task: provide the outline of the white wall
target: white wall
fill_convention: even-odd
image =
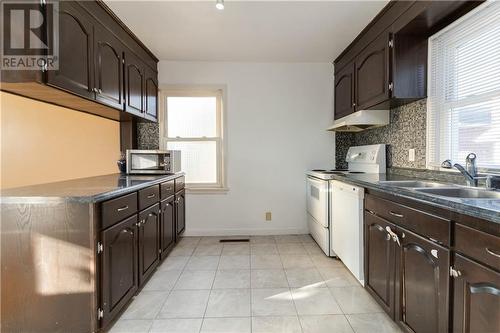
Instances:
[[[159,67],[160,85],[217,85],[226,87],[225,99],[227,152],[227,184],[229,191],[224,194],[187,194],[187,208],[186,235],[230,235],[292,233],[307,232],[305,197],[305,171],[312,168],[334,166],[334,134],[325,130],[333,120],[333,65],[326,63],[238,63],[216,62],[177,62],[161,61]],[[272,222],[265,222],[265,211],[272,211]]]

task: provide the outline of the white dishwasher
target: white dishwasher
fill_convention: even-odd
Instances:
[[[363,211],[364,189],[338,181],[332,180],[330,183],[331,192],[330,199],[330,205],[331,223],[330,227],[331,239],[331,248],[336,255],[340,258],[345,265],[364,287],[363,246]]]

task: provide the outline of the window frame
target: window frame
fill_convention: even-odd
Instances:
[[[225,89],[222,87],[184,87],[180,88],[167,86],[160,86],[159,92],[160,100],[159,124],[160,146],[161,149],[167,149],[167,142],[216,142],[216,155],[217,181],[214,183],[186,183],[186,191],[193,193],[216,193],[229,191],[226,185],[226,144],[225,111],[224,104]],[[216,97],[216,137],[197,137],[193,138],[179,137],[167,137],[168,133],[168,118],[167,97]]]
[[[433,72],[432,62],[433,48],[433,41],[437,39],[442,35],[462,24],[477,12],[481,11],[491,4],[487,2],[479,6],[449,25],[433,35],[429,37],[428,44],[428,51],[427,72],[428,82],[427,86],[426,129],[426,168],[430,170],[437,170],[456,173],[460,171],[453,169],[441,168],[441,161],[433,161],[431,145],[435,148],[440,146],[440,142],[433,142],[431,132],[432,123],[431,118],[436,117],[435,115],[438,110],[432,108],[432,101],[434,85],[432,72]],[[465,100],[445,102],[440,105],[439,109],[448,109],[451,107],[464,106],[482,101],[486,101],[494,96],[498,96],[499,92],[498,90],[483,94],[480,96],[468,96]],[[478,167],[479,173],[494,174],[500,174],[500,165],[497,169],[496,164],[495,167]],[[441,121],[435,130],[436,132],[441,133],[446,130],[445,126],[449,125],[449,122],[445,124]],[[453,136],[456,129],[452,129],[448,135]],[[466,161],[464,155],[464,161],[454,161],[462,164]],[[450,122],[450,114],[448,114],[448,119]]]

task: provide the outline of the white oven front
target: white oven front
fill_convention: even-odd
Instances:
[[[328,207],[329,205],[329,185],[328,181],[324,180],[317,179],[312,177],[307,177],[307,211],[310,216],[325,228],[329,227]]]

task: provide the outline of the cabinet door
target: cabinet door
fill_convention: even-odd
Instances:
[[[362,110],[370,108],[378,104],[388,100],[390,96],[389,89],[389,32],[384,32],[376,39],[366,47],[356,59],[355,82],[355,92],[356,110]]]
[[[449,277],[450,257],[449,250],[406,230],[398,231],[401,245],[397,247],[396,262],[396,298],[395,302],[396,320],[409,332],[423,333],[428,332],[448,332],[449,322]]]
[[[171,195],[171,197],[161,202],[160,206],[161,212],[161,224],[160,233],[161,255],[162,259],[167,256],[169,250],[173,245],[175,241],[175,222],[174,205],[174,201],[175,197]]]
[[[177,192],[175,196],[176,198],[175,202],[176,230],[176,234],[179,235],[184,231],[185,227],[185,190],[184,190]]]
[[[144,108],[145,116],[150,120],[156,121],[158,117],[158,84],[157,78],[158,74],[147,66],[145,73],[146,73],[145,79],[145,83],[144,92],[145,92],[144,103],[145,103]]]
[[[115,108],[123,110],[123,105],[124,101],[123,97],[124,93],[123,86],[123,63],[124,49],[123,45],[114,35],[101,25],[95,24],[95,63],[96,99],[100,102]]]
[[[365,212],[364,226],[365,236],[365,284],[367,289],[390,316],[394,317],[394,278],[395,264],[394,260],[395,252],[395,244],[386,229],[388,227],[394,230],[395,226],[387,221],[368,212]]]
[[[159,262],[159,249],[160,251],[159,241],[160,219],[159,204],[155,204],[155,205],[139,213],[138,249],[139,259],[139,285],[141,286],[152,273],[158,264]]]
[[[112,320],[128,302],[138,289],[137,272],[137,215],[135,215],[105,230],[101,234],[103,248],[101,266],[101,291],[103,316],[101,324],[103,327]]]
[[[128,51],[125,56],[125,88],[126,96],[125,111],[142,117],[144,109],[144,67],[141,61],[130,51]]]
[[[455,258],[454,269],[460,272],[460,276],[453,279],[454,286],[453,311],[453,332],[471,333],[476,332],[500,332],[500,273],[479,264],[460,255],[455,254]]]
[[[354,64],[348,64],[335,75],[335,98],[334,96],[335,103],[334,118],[338,119],[343,117],[354,112],[355,111],[354,92]]]
[[[91,19],[75,2],[61,1],[59,4],[59,33],[56,37],[59,44],[59,66],[58,70],[51,70],[47,72],[47,84],[53,86],[57,87],[86,98],[94,99],[93,64],[93,44],[94,28]]]

